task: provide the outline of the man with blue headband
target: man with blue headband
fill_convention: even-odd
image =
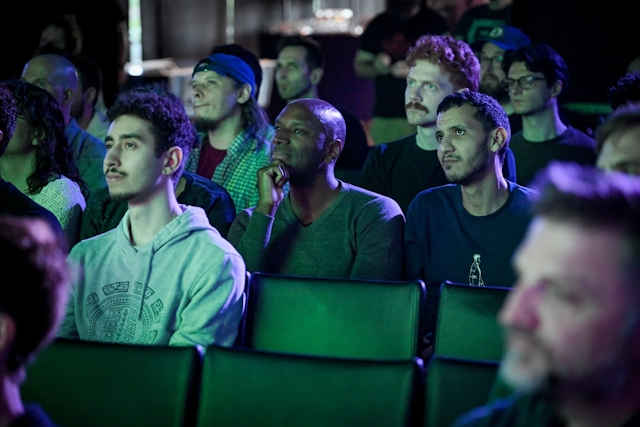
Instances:
[[[220,53],[215,53],[201,60],[196,66],[192,75],[192,86],[194,98],[194,111],[196,127],[201,135],[201,145],[193,149],[186,166],[186,170],[196,173],[221,185],[229,192],[235,204],[236,212],[254,205],[258,202],[257,179],[257,170],[269,164],[269,142],[264,139],[264,130],[268,123],[267,117],[256,101],[256,86],[254,73],[248,64],[236,56]]]

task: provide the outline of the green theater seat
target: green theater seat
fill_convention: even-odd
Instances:
[[[501,360],[503,349],[503,338],[501,329],[497,321],[497,315],[510,288],[471,286],[446,282],[442,285],[434,352],[438,356],[482,360],[497,361]]]
[[[293,277],[255,273],[251,278],[248,293],[248,306],[245,321],[242,346],[262,350],[322,356],[399,359],[415,357],[418,353],[418,344],[420,333],[420,317],[424,307],[425,289],[423,281],[387,282]]]
[[[498,370],[498,363],[439,357],[435,356],[429,363],[426,374],[426,391],[424,427],[450,427],[455,420],[472,409],[486,404]]]
[[[194,425],[202,360],[201,352],[196,347],[171,347],[113,344],[64,340],[57,340],[38,357],[35,364],[27,369],[27,379],[22,388],[23,401],[39,403],[56,424],[68,427],[137,427],[144,426],[189,427]]]
[[[251,426],[270,427],[296,426],[315,427],[350,427],[354,426],[381,427],[402,427],[419,425],[422,421],[414,415],[415,393],[423,384],[420,379],[423,373],[421,360],[416,358],[397,361],[387,360],[366,360],[331,358],[274,353],[243,349],[212,346],[206,350],[204,364],[197,427],[247,427]]]

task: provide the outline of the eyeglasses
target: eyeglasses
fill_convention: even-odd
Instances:
[[[503,55],[499,55],[492,57],[481,55],[479,59],[480,63],[482,67],[485,67],[490,64],[495,68],[500,68],[502,64],[504,58]]]
[[[510,78],[506,79],[501,82],[501,86],[506,90],[510,90],[516,82],[520,88],[524,90],[532,88],[534,81],[541,80],[547,80],[543,77],[527,76],[523,76],[516,80]]]

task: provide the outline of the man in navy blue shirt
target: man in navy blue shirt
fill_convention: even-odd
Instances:
[[[442,282],[448,280],[473,286],[512,286],[514,274],[510,265],[512,255],[523,236],[530,220],[528,196],[532,191],[503,178],[502,168],[510,137],[509,119],[498,102],[490,96],[476,92],[466,91],[448,95],[438,106],[436,123],[437,155],[447,178],[452,184],[426,190],[417,195],[408,209],[405,231],[405,271],[408,279],[423,279],[427,287],[426,331],[428,340],[434,342],[428,335],[434,333],[439,299],[439,289]]]

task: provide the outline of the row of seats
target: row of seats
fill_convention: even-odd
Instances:
[[[370,282],[330,279],[313,279],[256,274],[251,277],[247,290],[248,304],[238,344],[241,348],[210,347],[206,349],[123,345],[59,340],[52,344],[29,370],[23,389],[24,401],[38,401],[57,423],[67,426],[114,426],[296,425],[447,426],[459,415],[474,407],[485,403],[495,378],[502,342],[494,317],[508,290],[496,288],[480,288],[447,283],[443,285],[435,354],[425,369],[417,354],[425,292],[423,282]]]

